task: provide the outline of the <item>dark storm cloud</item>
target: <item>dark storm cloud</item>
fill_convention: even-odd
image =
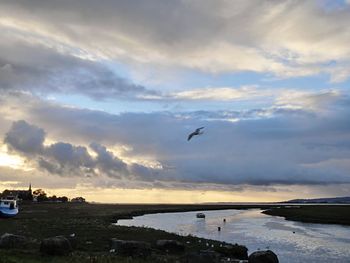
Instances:
[[[142,165],[135,163],[134,163],[129,166],[130,173],[134,174],[135,180],[140,180],[153,182],[153,187],[156,187],[156,184],[157,180],[162,180],[162,178],[158,175],[162,175],[161,174],[160,170],[152,169],[150,169]]]
[[[86,165],[84,166],[90,166],[88,165],[92,163],[92,160],[87,151],[85,147],[78,146],[74,146],[68,143],[58,142],[60,143],[55,143],[50,145],[46,150],[48,154],[52,156],[62,164],[69,163],[67,162],[77,161],[77,163],[82,163]]]
[[[113,177],[120,177],[120,175],[128,175],[127,164],[123,161],[117,157],[104,146],[96,143],[91,143],[90,145],[91,149],[97,153],[97,157],[96,159],[97,165],[101,170],[103,172]]]
[[[31,125],[24,121],[20,120],[13,123],[11,129],[7,133],[5,137],[4,142],[12,148],[10,149],[16,150],[22,152],[26,154],[35,154],[43,152],[43,143],[45,139],[45,134],[44,130],[33,125]]]
[[[11,128],[6,135],[4,142],[13,150],[20,154],[25,154],[26,158],[32,161],[36,161],[39,167],[44,169],[50,173],[65,176],[93,176],[101,173],[111,177],[120,178],[133,174],[133,171],[136,171],[138,176],[142,179],[141,173],[138,170],[146,174],[147,170],[152,170],[139,164],[131,164],[130,166],[111,152],[107,150],[105,146],[95,143],[90,144],[91,149],[98,155],[95,157],[90,155],[85,146],[76,146],[69,143],[59,142],[44,146],[45,134],[44,130],[28,123],[24,119],[13,123]],[[152,173],[151,171],[147,173]]]

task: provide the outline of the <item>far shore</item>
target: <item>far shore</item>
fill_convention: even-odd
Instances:
[[[281,216],[288,220],[301,222],[308,223],[333,224],[350,225],[350,206],[348,205],[337,204],[331,205],[321,204],[323,205],[315,204],[309,204],[305,205],[295,205],[293,206],[287,205],[276,207],[271,207],[263,211],[264,214],[275,216]]]

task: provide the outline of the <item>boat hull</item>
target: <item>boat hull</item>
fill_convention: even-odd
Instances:
[[[0,209],[0,218],[10,218],[16,216],[18,213],[18,209]]]
[[[205,214],[201,213],[197,213],[196,216],[198,218],[205,218]]]

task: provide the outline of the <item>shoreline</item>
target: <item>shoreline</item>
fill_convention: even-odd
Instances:
[[[74,234],[77,245],[76,250],[68,257],[74,259],[69,262],[92,262],[81,258],[97,257],[96,263],[105,262],[103,258],[108,258],[109,262],[129,262],[125,258],[109,253],[111,239],[116,238],[127,241],[148,242],[153,248],[158,240],[175,240],[185,244],[187,253],[209,249],[205,244],[209,243],[215,247],[219,247],[228,243],[191,236],[183,236],[155,229],[136,227],[119,226],[115,223],[120,219],[131,219],[136,216],[158,213],[201,211],[237,209],[235,210],[260,209],[262,213],[274,216],[284,216],[282,212],[289,213],[287,220],[302,221],[304,216],[311,213],[313,223],[320,223],[320,218],[324,219],[323,223],[345,223],[350,225],[350,206],[316,205],[267,204],[223,205],[212,204],[198,205],[177,205],[155,204],[151,205],[137,204],[101,204],[79,203],[22,203],[19,215],[11,219],[0,219],[0,235],[7,233],[25,236],[33,240],[31,247],[24,249],[8,250],[0,249],[0,261],[17,263],[24,262],[42,262],[43,258],[38,251],[41,240],[49,237],[60,236],[69,236]],[[165,257],[168,261],[174,257],[178,259],[181,255],[162,255],[157,252],[156,257]],[[67,257],[55,257],[55,262],[66,262]],[[246,248],[243,243],[234,248],[238,251]],[[158,262],[153,259],[140,262]]]

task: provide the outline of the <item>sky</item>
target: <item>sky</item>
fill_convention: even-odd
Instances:
[[[0,190],[27,188],[30,182],[34,189],[43,188],[50,195],[84,196],[88,201],[116,203],[177,203],[278,201],[299,198],[346,196],[350,193],[350,1],[332,0],[234,0],[178,0],[174,1],[154,0],[145,1],[111,0],[54,0],[50,1],[30,0],[0,1]],[[204,134],[187,141],[188,134],[202,125]]]

